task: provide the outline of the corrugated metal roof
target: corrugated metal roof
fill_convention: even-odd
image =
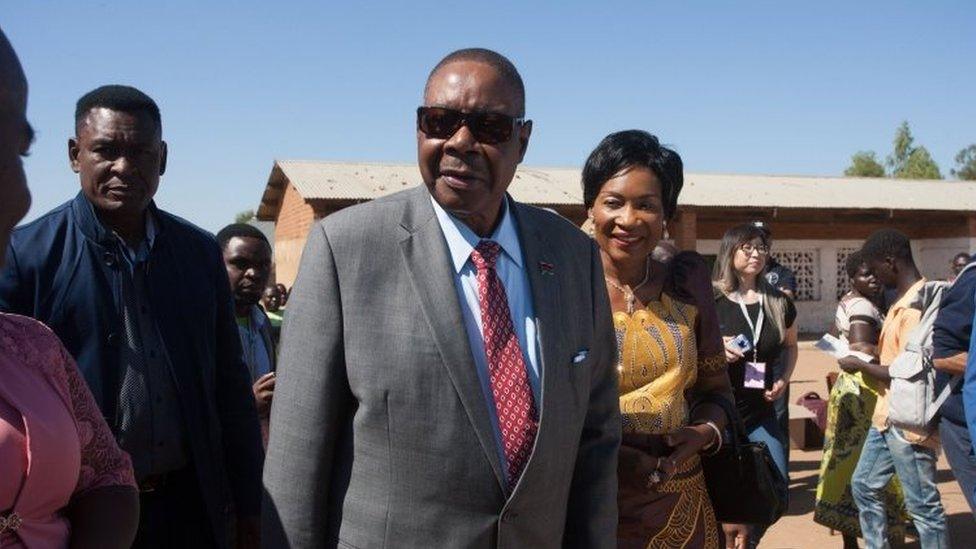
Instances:
[[[678,203],[704,207],[743,206],[794,208],[854,209],[916,210],[976,211],[976,181],[906,180],[901,179],[750,175],[685,173],[685,185]]]
[[[896,179],[714,174],[685,172],[685,185],[679,200],[679,205],[706,207],[754,207],[854,209],[976,211],[976,182],[905,180]],[[306,199],[369,200],[414,186],[421,181],[418,167],[413,164],[388,164],[282,160],[276,162],[269,180],[259,213],[265,218],[275,210],[268,199],[282,191],[282,175]],[[509,190],[515,199],[525,203],[555,205],[573,205],[582,203],[579,168],[539,168],[522,166]]]

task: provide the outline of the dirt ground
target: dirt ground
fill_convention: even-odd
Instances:
[[[797,548],[813,548],[822,549],[843,547],[840,534],[833,534],[826,528],[813,522],[813,513],[821,454],[820,450],[808,451],[793,449],[790,458],[790,506],[786,515],[770,528],[760,546],[764,549]],[[976,522],[953,476],[943,454],[940,458],[937,479],[943,503],[949,518],[949,525],[952,547],[957,548],[976,548]],[[836,362],[827,355],[813,348],[810,342],[801,342],[798,364],[791,385],[791,398],[795,400],[800,395],[812,390],[818,392],[823,398],[827,397],[825,376],[830,371],[837,371]],[[919,547],[917,541],[911,539],[904,547]]]

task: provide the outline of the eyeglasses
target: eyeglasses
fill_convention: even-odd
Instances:
[[[417,112],[417,128],[431,138],[438,139],[448,139],[460,129],[462,125],[466,125],[476,139],[482,144],[491,145],[507,142],[512,136],[515,127],[520,126],[525,123],[525,118],[517,118],[500,113],[482,112],[468,113],[440,107],[418,107]]]
[[[754,245],[750,243],[746,243],[741,245],[739,249],[744,252],[747,256],[751,256],[753,252],[757,252],[761,256],[767,256],[770,251],[769,247],[764,245]]]

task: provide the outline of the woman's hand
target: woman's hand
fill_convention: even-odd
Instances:
[[[771,389],[764,391],[764,398],[771,403],[781,397],[784,393],[789,384],[789,381],[782,378],[775,381]]]
[[[707,425],[684,426],[664,436],[664,442],[673,449],[671,454],[662,458],[659,467],[663,474],[662,480],[666,480],[672,477],[684,462],[692,456],[697,454],[704,448],[713,443],[716,433]]]
[[[744,549],[748,546],[749,536],[749,530],[748,525],[744,524],[722,523],[721,526],[725,539],[725,545],[726,549]]]
[[[744,358],[744,354],[737,349],[729,345],[733,338],[729,337],[723,336],[723,347],[725,351],[725,355],[727,363],[734,363]]]

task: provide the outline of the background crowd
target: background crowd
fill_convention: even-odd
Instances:
[[[425,185],[332,215],[312,230],[294,291],[272,283],[273,253],[267,238],[250,224],[230,224],[214,236],[157,207],[153,199],[168,161],[160,108],[147,94],[127,86],[102,86],[78,99],[67,156],[82,190],[65,204],[14,230],[30,203],[20,157],[28,153],[34,132],[26,120],[27,83],[12,48],[0,33],[0,437],[0,547],[228,547],[401,546],[754,547],[788,506],[788,390],[799,354],[792,273],[771,259],[772,231],[762,221],[728,228],[713,267],[695,252],[673,250],[668,232],[683,184],[682,158],[645,130],[620,131],[603,138],[586,160],[581,181],[588,219],[582,231],[554,214],[512,201],[506,192],[531,138],[523,81],[511,61],[487,49],[458,50],[441,60],[430,73],[417,116],[418,161]],[[924,547],[949,547],[946,519],[935,485],[935,462],[940,446],[976,514],[976,466],[970,429],[976,431],[976,366],[967,368],[976,296],[976,272],[965,253],[954,258],[952,282],[924,280],[904,234],[887,228],[870,236],[846,264],[853,288],[838,304],[834,333],[849,347],[831,391],[815,521],[842,532],[847,546],[887,547],[910,531]],[[928,406],[938,412],[917,425],[896,419],[898,379],[923,386],[929,374]],[[728,463],[752,451],[748,478],[729,474]],[[919,369],[897,367],[919,354]]]

